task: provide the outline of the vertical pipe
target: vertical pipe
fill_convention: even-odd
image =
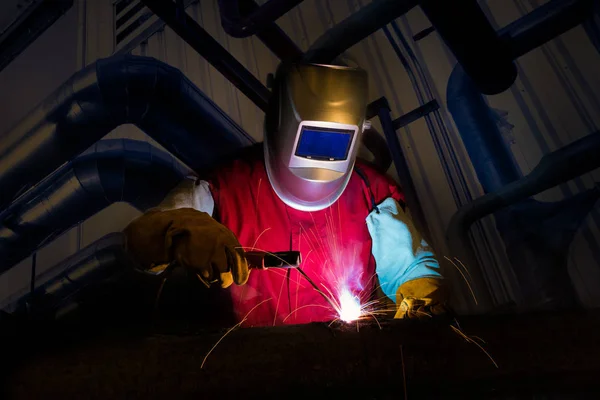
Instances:
[[[498,190],[508,184],[522,177],[521,173],[515,162],[511,152],[505,142],[496,122],[493,118],[490,109],[480,91],[461,66],[457,64],[449,79],[447,89],[447,107],[454,120],[479,180],[486,193]]]
[[[438,0],[422,0],[418,3],[441,37],[482,93],[490,95],[500,93],[511,87],[517,76],[517,70],[508,47],[498,36],[478,4],[476,0],[462,0],[458,1]]]
[[[397,171],[407,206],[410,211],[413,220],[418,231],[421,233],[428,243],[431,243],[431,237],[417,193],[404,155],[395,130],[393,121],[390,115],[390,111],[389,107],[380,107],[378,111],[378,115],[391,152],[395,167]]]

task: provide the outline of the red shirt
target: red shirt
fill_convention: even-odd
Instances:
[[[364,301],[370,299],[374,289],[375,261],[371,254],[371,240],[365,221],[373,206],[390,197],[403,202],[403,196],[393,181],[373,168],[358,161],[347,186],[340,198],[331,206],[321,211],[306,212],[293,209],[280,200],[270,185],[264,163],[262,147],[220,168],[209,181],[215,204],[215,217],[232,231],[246,250],[258,249],[271,252],[296,250],[301,252],[302,258],[301,268],[321,290],[338,302],[341,290],[347,289]],[[266,270],[252,270],[247,284],[242,286],[232,285],[230,289],[235,313],[239,321],[245,318],[244,326],[261,326],[329,321],[338,317],[337,312],[308,282],[297,270],[291,270],[288,281],[286,277],[287,270],[273,268]],[[366,180],[360,177],[355,168],[363,172]]]

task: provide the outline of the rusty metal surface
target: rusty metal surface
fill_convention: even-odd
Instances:
[[[383,321],[380,328],[375,322],[356,325],[327,324],[266,328],[251,328],[235,330],[222,340],[200,368],[207,353],[226,331],[183,335],[107,333],[80,341],[63,334],[62,344],[29,357],[20,357],[21,362],[4,375],[5,398],[59,398],[63,399],[152,398],[295,398],[311,396],[340,398],[405,398],[404,381],[407,398],[504,398],[537,394],[553,394],[567,398],[596,398],[600,392],[597,383],[600,372],[600,313],[469,317],[458,318],[462,330],[476,341],[493,357],[494,362],[475,344],[467,342],[446,323],[420,323],[405,321]]]

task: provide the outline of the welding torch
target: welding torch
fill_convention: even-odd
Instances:
[[[248,251],[243,253],[250,269],[266,270],[270,268],[287,269],[298,269],[301,262],[301,255],[299,251],[268,252],[262,251]],[[142,272],[153,275],[159,275],[166,279],[179,264],[174,260],[167,264],[163,264],[144,271],[139,269]],[[210,287],[210,284],[216,283],[218,280],[208,282],[198,275],[198,277],[205,286]]]
[[[244,254],[250,268],[255,269],[265,269],[274,268],[285,269],[298,268],[301,262],[301,255],[299,251],[268,252],[258,251],[246,251]]]
[[[277,252],[273,253],[257,251],[252,251],[248,252],[245,252],[245,256],[251,269],[267,269],[271,268],[296,269],[311,285],[333,308],[335,311],[337,308],[329,297],[321,290],[318,287],[300,267],[301,259],[301,255],[299,251]]]
[[[243,253],[248,263],[249,269],[266,270],[271,268],[284,269],[296,269],[327,302],[335,309],[337,308],[330,299],[310,278],[300,267],[301,261],[301,253],[297,251],[267,252],[263,251],[247,251]],[[169,264],[146,271],[153,274],[167,276],[177,265],[175,261]],[[213,283],[217,281],[207,282],[197,274],[201,282],[208,287]]]

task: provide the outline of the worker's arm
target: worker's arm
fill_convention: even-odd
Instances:
[[[426,318],[444,312],[446,298],[444,281],[439,269],[439,264],[432,250],[415,228],[409,215],[403,209],[396,200],[390,197],[381,203],[367,218],[367,225],[372,238],[372,252],[376,262],[376,270],[381,286],[382,291],[398,306],[396,318],[415,317],[422,317]]]
[[[207,182],[191,177],[186,179],[173,189],[158,206],[148,211],[133,221],[125,228],[126,248],[141,270],[156,272],[163,270],[173,261],[182,266],[190,269],[197,273],[199,278],[207,284],[218,283],[223,287],[227,287],[234,283],[242,285],[247,282],[249,271],[247,262],[240,244],[234,234],[224,226],[212,218],[214,210],[214,201]]]
[[[168,193],[168,194],[156,208],[159,210],[171,210],[183,208],[190,208],[207,213],[212,216],[214,211],[214,200],[211,193],[209,183],[193,176],[189,176]]]

